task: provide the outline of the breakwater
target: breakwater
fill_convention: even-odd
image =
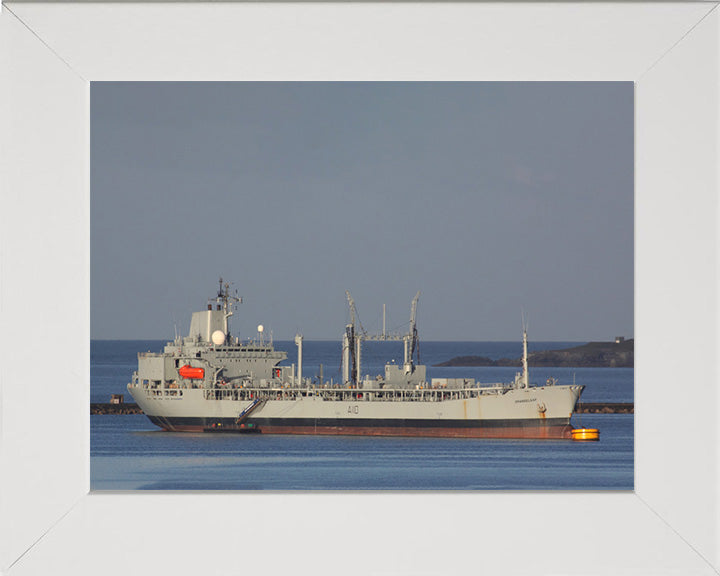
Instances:
[[[634,403],[581,403],[576,408],[575,413],[612,414],[634,414]],[[106,403],[91,403],[89,412],[93,415],[115,415],[138,414],[144,414],[136,403],[122,403],[118,404]]]
[[[117,404],[109,403],[90,403],[90,413],[93,415],[107,415],[144,414],[137,404],[133,403],[121,403]]]

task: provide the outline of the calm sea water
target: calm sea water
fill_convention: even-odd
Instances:
[[[600,442],[488,440],[465,439],[179,434],[161,432],[142,415],[91,416],[91,486],[93,490],[375,490],[574,489],[633,490],[634,423],[633,415],[574,415],[574,423],[601,429]],[[465,368],[436,368],[431,365],[461,355],[516,358],[521,354],[520,342],[420,342],[421,362],[427,364],[430,377],[470,377],[482,382],[511,381],[517,369],[489,367]],[[108,402],[111,393],[126,393],[125,386],[137,364],[137,351],[162,351],[163,341],[92,341],[91,346],[91,402]],[[586,386],[582,399],[587,402],[633,402],[633,368],[531,368],[532,383],[543,383],[551,375],[564,384],[575,382]],[[324,380],[340,377],[340,345],[336,342],[304,342],[303,376],[316,378],[322,363]],[[386,359],[402,360],[402,343],[367,342],[363,352],[363,372],[373,375],[381,373]],[[537,342],[530,345],[530,350],[566,348],[578,342]],[[296,361],[296,348],[292,342],[276,342],[276,348],[288,351],[288,363]]]

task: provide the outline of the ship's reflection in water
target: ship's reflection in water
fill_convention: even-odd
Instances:
[[[181,434],[160,432],[143,415],[91,416],[91,489],[97,490],[516,490],[633,490],[633,414],[583,414],[582,425],[602,429],[600,442],[542,441],[321,436]]]

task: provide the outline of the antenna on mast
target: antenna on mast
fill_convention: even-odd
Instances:
[[[242,303],[242,298],[238,296],[237,288],[235,291],[235,295],[230,295],[230,284],[221,277],[219,277],[219,285],[216,300],[217,306],[217,310],[222,310],[224,318],[224,331],[227,338],[230,338],[229,318],[233,315],[233,305],[237,303]],[[209,308],[212,303],[212,299],[209,299]]]

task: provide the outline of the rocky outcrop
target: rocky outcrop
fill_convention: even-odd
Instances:
[[[571,348],[560,350],[551,350],[528,353],[528,365],[535,367],[634,367],[634,339],[618,342],[594,342]],[[459,356],[442,363],[434,365],[439,367],[454,366],[510,366],[517,367],[521,365],[521,359],[503,359],[495,360],[482,356]]]
[[[607,414],[634,414],[634,403],[578,403],[575,409],[575,413]]]

